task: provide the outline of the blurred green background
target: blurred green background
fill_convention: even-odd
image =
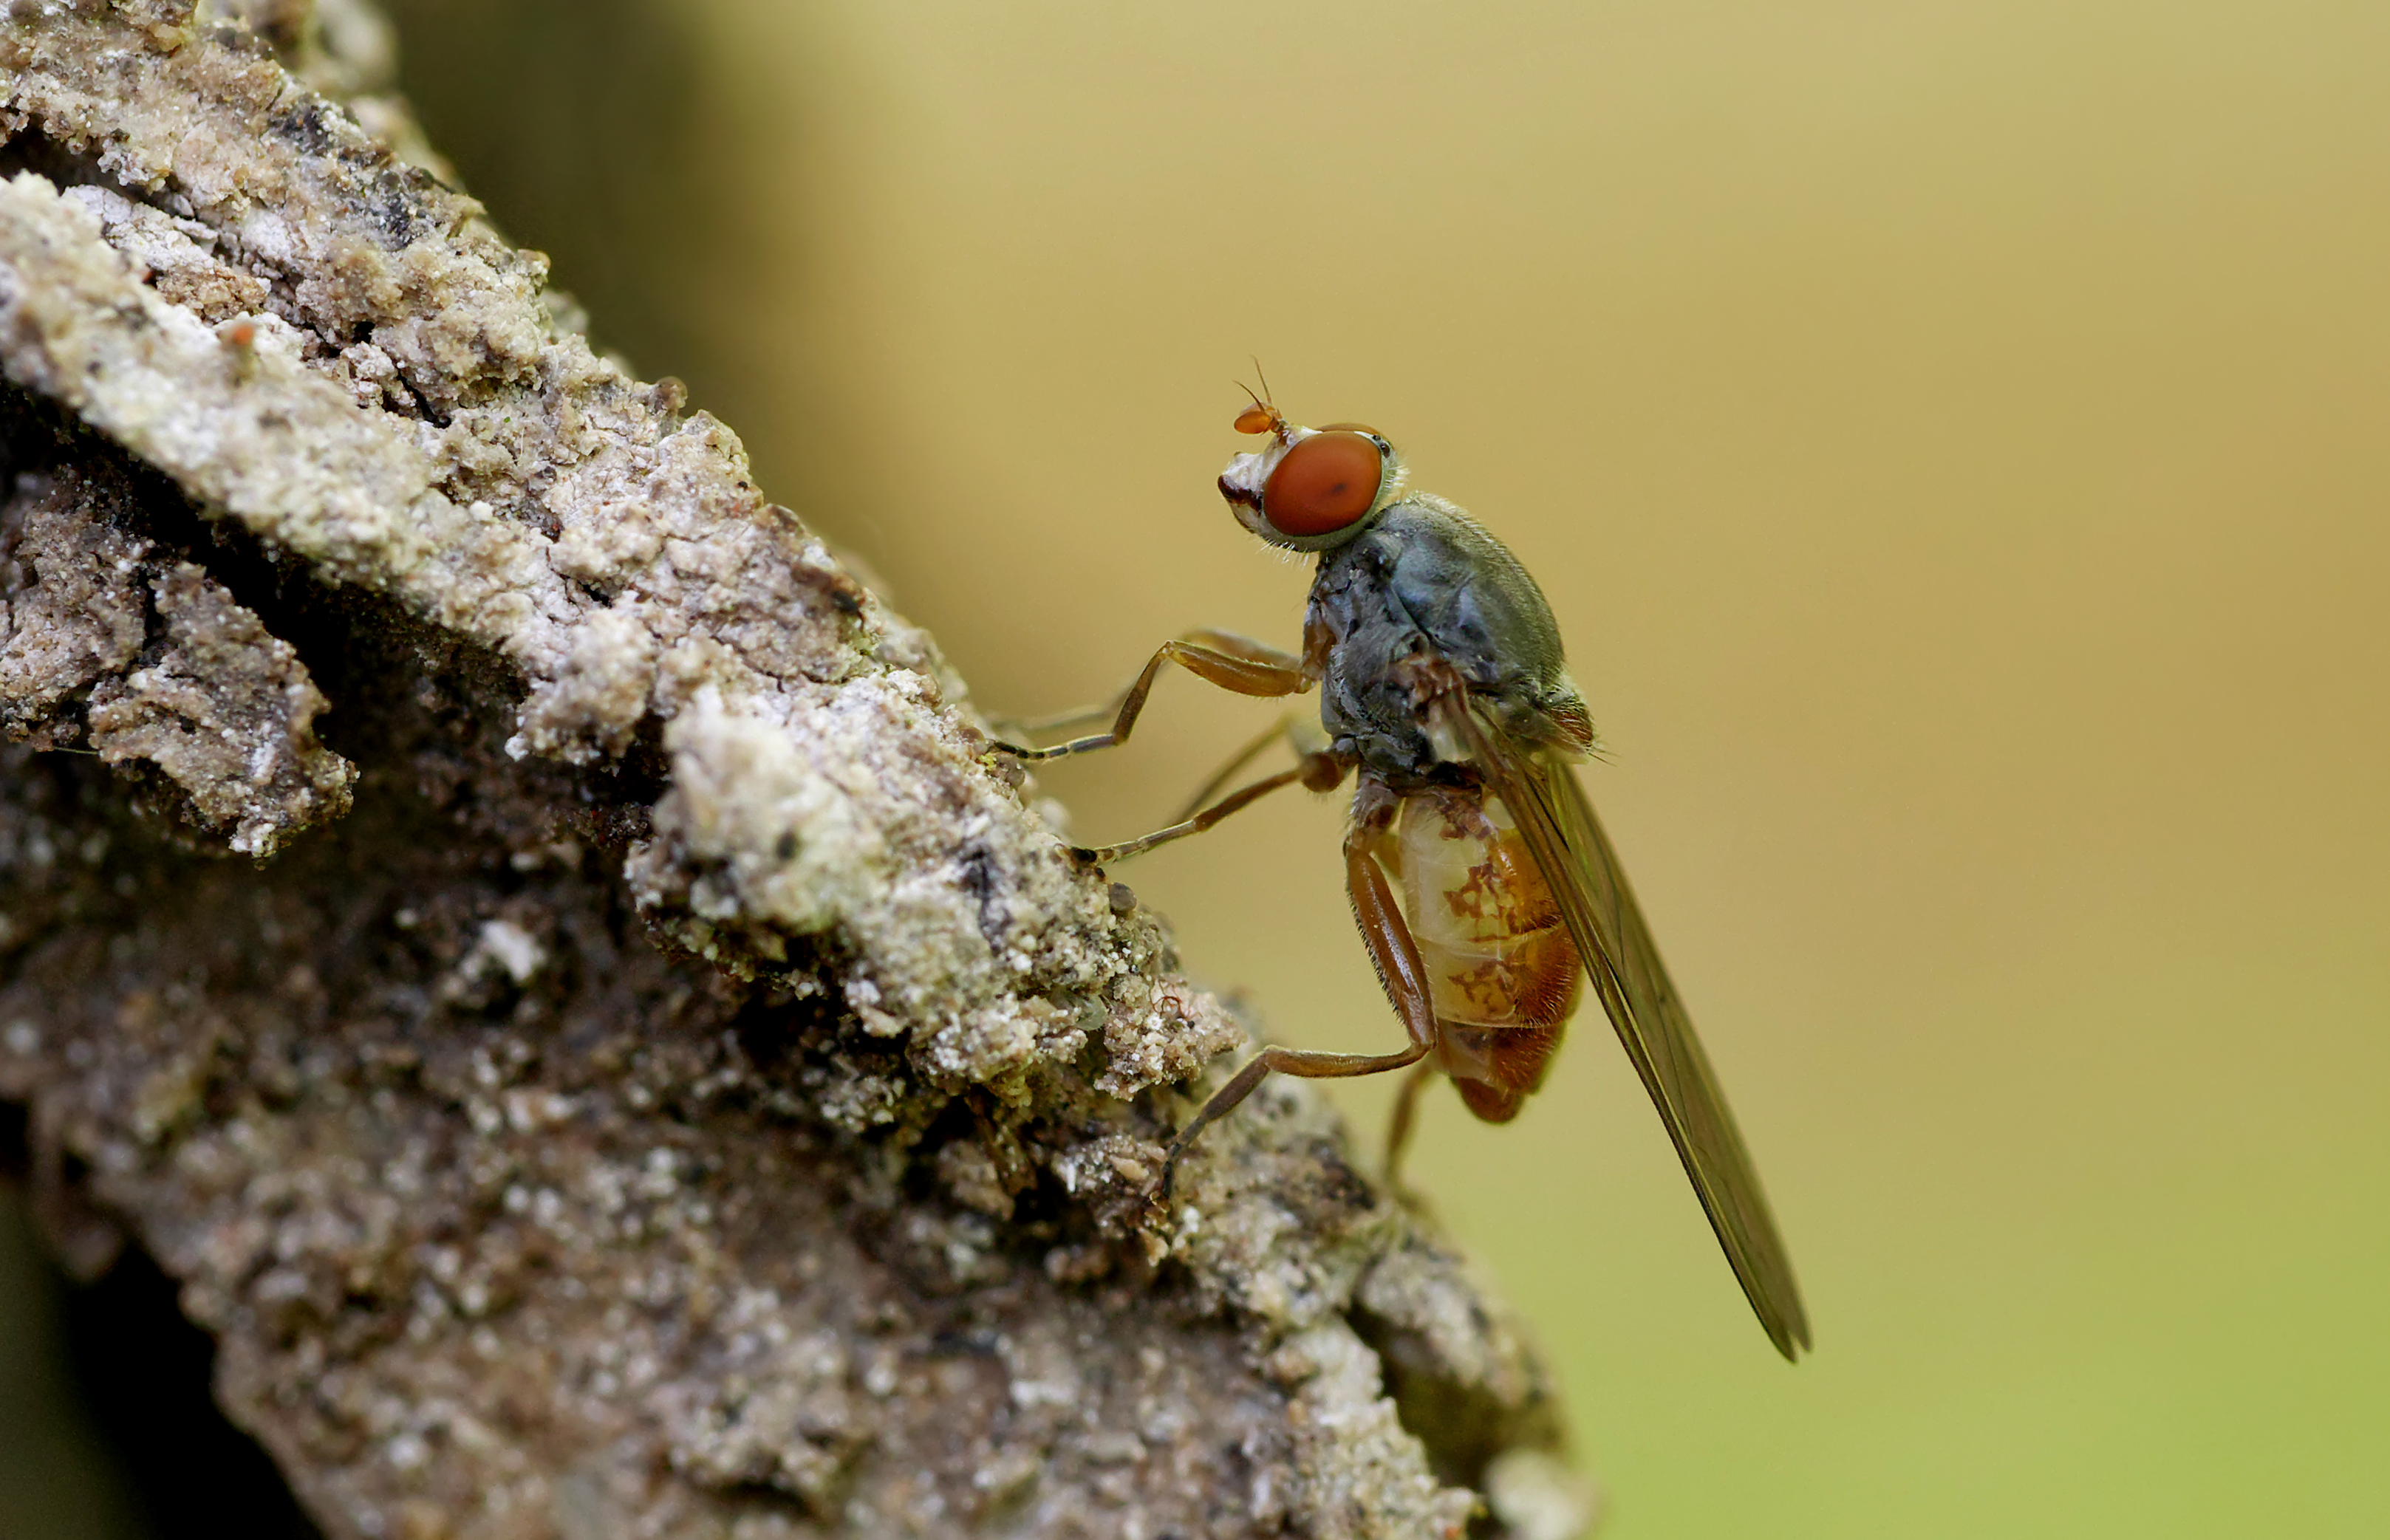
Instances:
[[[1612,1494],[1611,1536],[2377,1536],[2390,1533],[2390,8],[2375,3],[1673,4],[767,4],[761,0],[405,0],[403,73],[436,144],[643,374],[675,373],[743,436],[766,489],[863,558],[997,711],[1041,712],[1106,696],[1172,631],[1205,622],[1292,642],[1308,575],[1240,533],[1213,491],[1253,354],[1298,419],[1367,419],[1515,547],[1550,596],[1613,757],[1587,772],[1753,1143],[1802,1272],[1818,1351],[1788,1369],[1753,1324],[1627,1066],[1589,1010],[1545,1092],[1511,1127],[1481,1128],[1445,1093],[1430,1101],[1414,1173],[1539,1331],[1569,1390],[1580,1456]],[[1117,872],[1174,919],[1196,976],[1244,995],[1283,1040],[1355,1050],[1398,1040],[1343,908],[1336,802],[1295,796]],[[1046,776],[1089,840],[1150,828],[1270,709],[1171,681],[1129,749]],[[1391,1084],[1336,1087],[1373,1150]]]

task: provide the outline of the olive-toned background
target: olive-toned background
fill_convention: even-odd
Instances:
[[[1539,1329],[1571,1390],[1581,1453],[1613,1494],[1612,1536],[2377,1536],[2390,1521],[2390,9],[2374,3],[1809,4],[1008,6],[684,0],[405,0],[405,84],[468,184],[594,310],[601,340],[735,425],[771,492],[863,558],[997,710],[1045,711],[1108,694],[1164,635],[1202,622],[1292,642],[1307,574],[1240,533],[1212,490],[1255,353],[1298,419],[1367,419],[1515,547],[1550,596],[1612,757],[1587,771],[1758,1154],[1809,1293],[1818,1351],[1788,1369],[1753,1324],[1625,1062],[1590,1012],[1543,1095],[1508,1129],[1476,1127],[1448,1094],[1431,1100],[1415,1173]],[[1304,1046],[1370,1048],[1396,1041],[1340,894],[1337,804],[1294,796],[1116,873],[1176,920],[1189,968]],[[1150,827],[1270,711],[1171,681],[1130,749],[1047,776],[1090,840]],[[1338,1087],[1373,1147],[1390,1085]]]

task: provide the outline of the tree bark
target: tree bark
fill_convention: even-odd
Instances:
[[[264,1444],[327,1534],[355,1537],[852,1534],[1569,1535],[1589,1520],[1544,1370],[1446,1239],[1356,1168],[1338,1123],[1305,1088],[1272,1084],[1198,1146],[1165,1212],[1146,1201],[1163,1141],[1243,1026],[1179,975],[1165,927],[1042,828],[934,649],[754,485],[731,430],[592,353],[533,254],[501,241],[472,201],[424,172],[373,16],[357,2],[19,5],[0,28],[0,427],[11,474],[0,533],[0,1099],[28,1107],[33,1191],[54,1246],[88,1275],[129,1239],[180,1282],[185,1311],[216,1337],[220,1403]]]

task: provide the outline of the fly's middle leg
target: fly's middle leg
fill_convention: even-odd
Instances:
[[[1202,832],[1266,794],[1304,778],[1306,771],[1300,764],[1248,785],[1213,805],[1164,828],[1133,840],[1101,847],[1073,847],[1073,854],[1082,862],[1095,866],[1108,865],[1189,835]]]
[[[1288,743],[1305,770],[1304,784],[1316,792],[1330,789],[1343,779],[1343,766],[1332,760],[1330,741],[1316,712],[1303,706],[1291,710],[1281,720],[1249,740],[1189,798],[1176,821],[1188,819],[1207,804],[1240,771],[1282,738]]]
[[[1173,824],[1134,840],[1102,847],[1073,849],[1074,856],[1091,865],[1107,865],[1170,841],[1206,830],[1271,791],[1297,782],[1315,791],[1329,791],[1343,780],[1347,766],[1330,751],[1325,735],[1310,713],[1297,710],[1284,721],[1244,745],[1224,767],[1214,775]],[[1241,788],[1214,802],[1211,800],[1239,771],[1284,736],[1298,753],[1298,764]]]

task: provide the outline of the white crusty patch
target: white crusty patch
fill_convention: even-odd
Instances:
[[[799,935],[818,931],[861,907],[889,882],[886,843],[845,790],[832,782],[816,758],[801,751],[793,735],[755,714],[728,710],[715,687],[707,685],[669,725],[664,738],[674,769],[674,787],[655,811],[657,831],[677,837],[691,859],[709,869],[693,887],[691,906],[701,918],[725,920],[743,914]]]

